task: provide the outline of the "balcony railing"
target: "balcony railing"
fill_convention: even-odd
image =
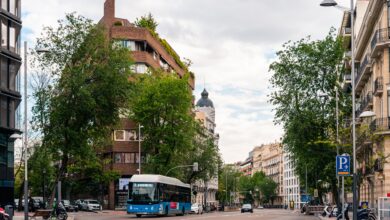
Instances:
[[[381,76],[379,77],[377,77],[374,83],[374,95],[379,95],[383,93],[383,77]]]
[[[372,105],[373,100],[373,96],[371,92],[368,92],[364,98],[362,100],[360,104],[360,106],[357,110],[356,112],[356,116],[358,116],[363,112],[364,112],[369,105]]]
[[[372,55],[375,56],[377,55],[378,49],[380,45],[384,46],[384,43],[389,42],[390,38],[389,33],[389,28],[384,28],[386,29],[380,29],[376,30],[372,38],[371,43],[371,47]]]
[[[390,117],[386,117],[384,118],[377,118],[372,122],[371,126],[370,126],[373,131],[383,131],[390,130]]]
[[[359,80],[364,73],[366,69],[369,64],[369,59],[367,55],[366,55],[361,63],[360,67],[358,69],[357,74],[355,80],[356,84],[357,82],[358,84]]]

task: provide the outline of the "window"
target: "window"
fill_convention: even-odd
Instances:
[[[1,114],[0,118],[1,120],[0,125],[3,127],[7,127],[8,123],[7,116],[8,118],[8,108],[7,110],[8,106],[7,99],[6,97],[1,97],[0,100],[0,116]]]
[[[5,49],[8,49],[8,22],[5,18],[1,19],[1,47]]]
[[[140,74],[146,73],[147,69],[147,66],[144,64],[135,64],[136,68],[136,72],[135,70],[136,73],[142,73]]]
[[[16,78],[18,74],[18,71],[20,67],[20,64],[16,62],[11,61],[9,67],[9,89],[15,91],[16,89]]]
[[[8,0],[1,0],[1,8],[4,10],[8,11]]]
[[[0,68],[1,72],[0,77],[0,86],[3,88],[8,88],[8,59],[3,57],[2,57],[0,61]]]
[[[115,153],[114,158],[115,164],[134,164],[139,163],[139,160],[136,158],[139,158],[138,153]]]
[[[10,28],[9,29],[9,50],[15,53],[20,53],[19,48],[20,48],[19,41],[20,32],[20,28],[19,26],[15,24],[11,24]]]
[[[115,131],[114,132],[114,140],[117,141],[125,141],[125,131],[123,130],[117,130]]]

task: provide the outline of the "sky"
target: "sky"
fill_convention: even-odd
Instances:
[[[269,80],[272,75],[268,70],[271,63],[277,59],[276,52],[282,48],[282,44],[290,40],[296,41],[309,35],[314,39],[321,39],[328,33],[331,27],[339,28],[343,12],[335,8],[324,8],[319,6],[321,0],[142,0],[116,0],[116,17],[125,18],[132,22],[138,17],[151,12],[159,24],[157,30],[161,37],[167,39],[177,53],[183,58],[189,58],[193,63],[190,69],[196,74],[196,87],[194,94],[197,100],[205,86],[216,109],[216,130],[220,135],[219,147],[224,161],[230,163],[245,160],[251,150],[256,146],[281,140],[283,133],[282,127],[273,123],[274,112],[273,107],[269,102],[270,86]],[[66,13],[75,12],[97,22],[103,15],[103,0],[22,0],[22,17],[23,23],[22,40],[26,40],[32,48],[36,37],[40,35],[44,26],[56,26],[58,19],[63,19]],[[340,5],[348,6],[349,0],[338,0]]]

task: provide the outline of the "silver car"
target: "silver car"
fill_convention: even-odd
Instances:
[[[102,207],[97,200],[86,199],[88,200],[84,200],[82,206],[83,204],[83,210],[90,211],[101,211],[102,209]]]

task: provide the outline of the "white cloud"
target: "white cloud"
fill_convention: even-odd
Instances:
[[[246,159],[247,153],[255,146],[277,140],[282,136],[282,128],[272,124],[273,113],[271,112],[272,106],[266,101],[269,90],[268,80],[271,75],[267,70],[275,52],[288,40],[297,40],[310,34],[316,39],[325,36],[331,26],[337,27],[341,21],[342,12],[335,9],[326,9],[319,6],[320,0],[214,0],[144,0],[140,1],[116,0],[117,17],[127,18],[131,21],[140,16],[150,12],[155,16],[159,23],[159,30],[161,36],[167,39],[178,53],[183,57],[190,58],[194,63],[192,68],[197,76],[197,89],[195,94],[198,98],[203,86],[204,78],[211,97],[215,104],[217,113],[217,130],[221,135],[220,148],[226,162],[232,162]],[[37,0],[24,0],[23,5],[23,27],[26,28],[24,39],[32,42],[41,32],[43,26],[52,26],[67,13],[75,11],[80,14],[97,21],[102,17],[104,0]],[[339,0],[341,4],[348,5],[348,0]]]

